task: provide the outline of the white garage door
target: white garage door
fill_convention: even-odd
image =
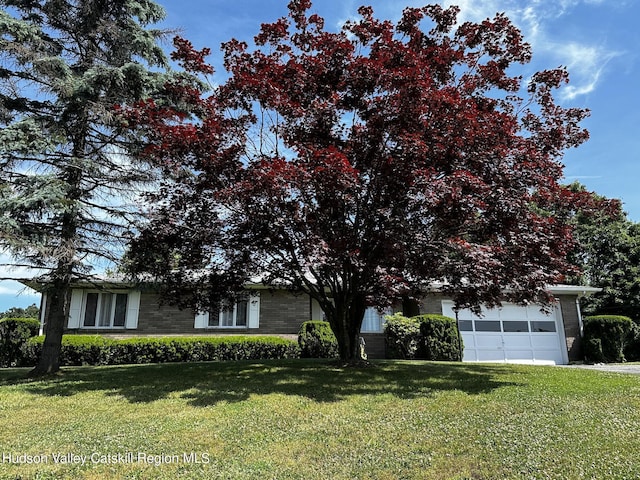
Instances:
[[[567,358],[559,312],[555,309],[548,315],[542,312],[538,306],[522,306],[504,303],[501,309],[484,309],[480,317],[467,310],[460,310],[458,314],[459,324],[464,344],[464,352],[463,361],[523,363],[536,364],[567,364]],[[445,316],[456,318],[453,301],[442,301],[442,309]]]

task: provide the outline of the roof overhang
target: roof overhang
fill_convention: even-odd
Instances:
[[[132,288],[140,285],[141,284],[123,278],[113,277],[94,277],[96,278],[74,279],[70,283],[70,288],[87,288],[112,289]],[[38,277],[31,279],[20,279],[19,282],[39,292],[44,292],[52,283],[51,279],[47,277]]]
[[[72,280],[70,287],[75,288],[97,288],[104,289],[131,288],[144,286],[149,287],[155,282],[135,282],[128,278],[116,276],[107,276],[103,277],[98,277]],[[557,296],[562,295],[570,295],[580,297],[587,296],[601,291],[601,288],[578,285],[572,285],[558,284],[548,286],[548,291],[552,294]],[[32,279],[20,279],[21,283],[35,290],[40,292],[44,291],[51,282],[49,278],[45,277],[37,277]],[[245,283],[245,288],[252,290],[269,289],[287,289],[288,287],[284,284],[266,284],[261,282],[259,278],[253,278]],[[426,290],[434,293],[439,291],[447,284],[440,282],[431,282]]]
[[[550,292],[555,295],[576,295],[579,297],[587,296],[602,291],[602,288],[593,287],[576,285],[564,285],[553,285],[548,288]]]

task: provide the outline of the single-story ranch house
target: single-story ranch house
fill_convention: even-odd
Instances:
[[[276,289],[260,284],[248,284],[249,299],[237,303],[232,310],[210,313],[198,313],[173,307],[162,303],[157,292],[150,286],[139,286],[119,280],[102,280],[94,283],[76,283],[73,287],[66,333],[96,333],[115,337],[144,336],[250,334],[296,336],[303,321],[323,319],[323,313],[318,303],[305,294],[294,294],[284,289]],[[551,364],[563,364],[582,359],[580,344],[582,328],[579,297],[600,290],[595,288],[567,285],[557,285],[550,288],[557,301],[549,314],[543,313],[538,305],[523,306],[505,303],[500,309],[485,309],[480,317],[467,310],[458,311],[458,320],[464,343],[464,361]],[[370,358],[383,358],[385,354],[383,331],[384,316],[371,307],[366,313],[362,325],[362,335],[366,343],[366,352]],[[426,295],[420,307],[421,313],[437,313],[455,318],[453,302],[435,290]],[[46,319],[47,295],[42,293],[41,324]],[[44,292],[45,285],[35,280],[23,282],[29,286]]]

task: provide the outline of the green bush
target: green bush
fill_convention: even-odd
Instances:
[[[306,358],[333,358],[338,356],[339,352],[337,340],[328,322],[313,320],[304,322],[299,330],[298,341],[301,353],[301,357]]]
[[[277,337],[259,336],[191,337],[178,337],[150,338],[140,337],[118,340],[98,336],[76,335],[65,335],[62,340],[61,365],[111,365],[176,362],[221,361],[233,360],[299,358],[300,352],[297,342]],[[24,351],[29,365],[36,365],[42,349],[43,337],[36,337],[28,341]]]
[[[386,317],[385,332],[385,339],[387,358],[414,359],[422,359],[438,361],[461,361],[461,341],[455,320],[441,315],[427,314],[408,318],[399,313]]]
[[[418,352],[422,342],[419,321],[414,318],[410,318],[403,316],[400,312],[393,315],[387,315],[384,330],[386,353],[387,358],[400,359],[412,359],[419,358],[423,352]]]
[[[602,348],[602,342],[600,338],[596,338],[592,337],[584,340],[584,352],[585,360],[591,363],[604,363],[605,359]]]
[[[37,335],[40,327],[40,323],[37,319],[31,318],[4,318],[0,320],[0,367],[23,366],[25,362],[23,351],[24,346],[28,339]]]
[[[631,361],[635,362],[640,361],[640,325],[634,321],[633,329],[630,335],[630,340],[627,344],[625,350],[625,357],[627,361]]]
[[[419,323],[424,348],[419,348],[419,352],[424,352],[424,359],[436,361],[462,361],[462,340],[459,334],[455,319],[440,315],[432,314],[427,314],[414,317]]]
[[[632,342],[635,330],[633,321],[629,318],[624,316],[609,315],[590,316],[584,319],[584,346],[585,360],[591,362],[617,363],[626,361],[625,355],[625,351]]]

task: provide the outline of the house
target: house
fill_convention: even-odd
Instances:
[[[163,304],[156,290],[151,286],[140,286],[116,279],[106,279],[92,283],[80,282],[73,285],[68,320],[65,329],[67,333],[93,333],[117,337],[140,336],[250,334],[280,335],[295,338],[302,322],[313,319],[323,319],[323,313],[318,303],[305,294],[294,294],[285,289],[276,289],[260,284],[246,285],[249,292],[247,300],[238,302],[232,309],[217,312],[199,313]],[[464,344],[464,361],[551,364],[563,364],[582,359],[580,344],[582,328],[579,298],[599,290],[595,288],[557,284],[549,289],[557,300],[550,313],[543,313],[538,305],[524,306],[506,303],[499,309],[485,309],[480,317],[467,310],[458,311],[457,318]],[[383,316],[371,307],[366,313],[362,325],[362,333],[369,358],[384,357]],[[453,302],[435,290],[426,295],[421,305],[421,313],[437,313],[456,318]],[[44,284],[34,280],[23,283],[42,292],[41,323],[46,318],[47,298]]]

